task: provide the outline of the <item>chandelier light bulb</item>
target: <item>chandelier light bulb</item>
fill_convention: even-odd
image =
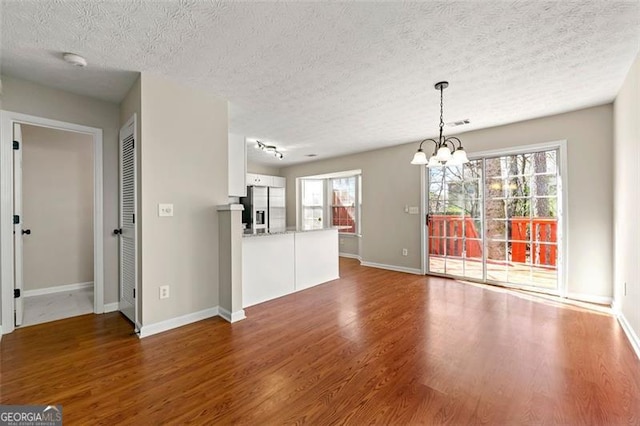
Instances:
[[[413,160],[412,158],[411,164],[418,165],[424,165],[428,163],[428,160],[426,155],[422,149],[419,149],[414,155]]]

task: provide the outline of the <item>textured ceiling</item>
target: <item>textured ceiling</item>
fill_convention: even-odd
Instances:
[[[184,0],[180,1],[2,1],[2,72],[43,84],[116,102],[122,99],[139,71],[160,74],[225,98],[231,101],[231,131],[277,145],[286,151],[283,162],[251,149],[250,160],[281,165],[311,160],[305,154],[318,154],[317,159],[418,140],[436,135],[439,98],[432,84],[446,78],[452,85],[445,92],[445,122],[469,118],[472,124],[454,130],[458,132],[513,122],[610,102],[615,96],[638,50],[640,37],[640,9],[638,1],[439,1],[407,3],[385,2],[219,2]],[[72,68],[59,60],[65,50],[84,55],[91,64],[85,69]]]

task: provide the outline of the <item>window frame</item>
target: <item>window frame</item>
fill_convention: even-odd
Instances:
[[[304,214],[305,206],[303,205],[304,197],[304,186],[303,182],[306,180],[323,180],[323,226],[333,226],[333,218],[332,187],[332,181],[337,179],[350,178],[355,177],[355,192],[354,196],[355,220],[355,228],[354,232],[345,232],[338,230],[340,236],[355,236],[360,237],[362,227],[361,223],[362,213],[362,174],[361,170],[352,170],[343,172],[312,176],[307,176],[296,178],[296,224],[298,229],[304,229]]]

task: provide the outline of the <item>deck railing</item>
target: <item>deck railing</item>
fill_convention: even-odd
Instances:
[[[509,220],[509,243],[512,262],[526,263],[528,253],[532,264],[555,267],[557,262],[557,218],[548,218],[542,217],[536,218],[514,217]],[[468,216],[450,215],[429,215],[429,253],[433,255],[461,257],[466,249],[465,257],[470,258],[482,258],[482,238],[476,227],[474,219]],[[466,238],[466,248],[464,246]]]

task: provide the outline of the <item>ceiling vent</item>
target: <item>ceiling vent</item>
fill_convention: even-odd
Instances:
[[[454,127],[470,124],[470,120],[469,119],[465,119],[463,120],[455,121],[447,123],[447,126]]]

